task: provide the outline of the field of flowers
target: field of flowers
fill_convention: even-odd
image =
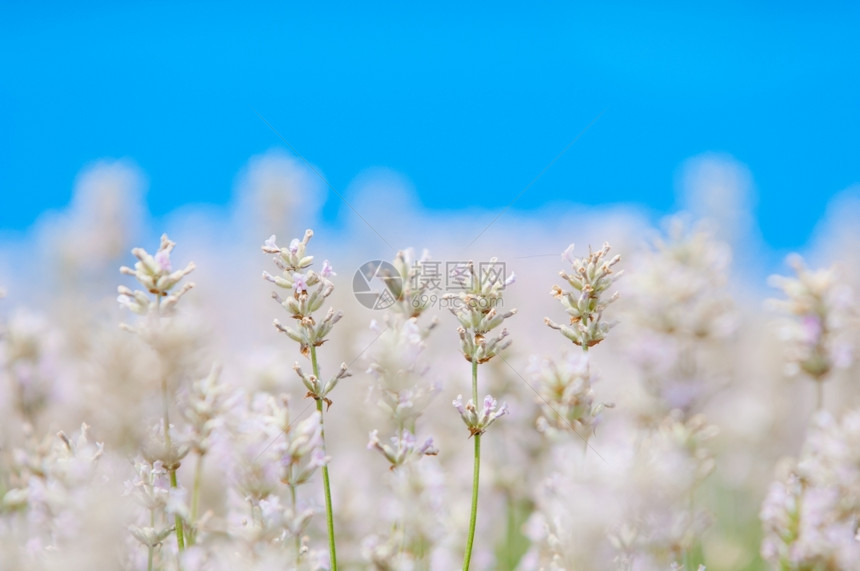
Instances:
[[[121,163],[102,164],[83,177],[70,210],[55,214],[18,243],[9,242],[0,262],[0,476],[0,569],[697,569],[856,569],[860,560],[860,371],[857,364],[860,232],[850,224],[832,230],[830,245],[789,259],[767,282],[716,224],[679,213],[656,228],[626,212],[593,212],[551,222],[511,215],[487,228],[471,214],[383,216],[344,230],[317,225],[303,186],[310,175],[288,160],[289,176],[272,168],[250,181],[230,212],[182,211],[154,228]]]

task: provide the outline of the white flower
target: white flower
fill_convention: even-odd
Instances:
[[[293,273],[293,288],[297,294],[302,293],[307,291],[308,287],[306,276],[300,273]]]
[[[781,336],[787,343],[787,353],[790,371],[802,371],[814,380],[821,382],[827,377],[834,367],[847,367],[852,363],[851,348],[847,323],[856,313],[850,288],[843,282],[836,267],[815,271],[808,269],[799,255],[791,255],[787,261],[794,271],[796,277],[771,276],[768,283],[782,290],[787,299],[781,300],[769,300],[769,306],[795,318],[784,323],[781,328]]]
[[[571,275],[561,270],[560,274],[572,287],[572,291],[565,291],[558,285],[553,286],[551,293],[560,300],[570,317],[571,326],[561,325],[545,317],[545,322],[549,327],[558,330],[575,344],[587,348],[602,342],[612,325],[603,320],[603,312],[609,304],[617,300],[618,294],[607,295],[607,291],[624,272],[614,272],[611,268],[621,260],[618,255],[606,260],[611,247],[605,242],[603,248],[594,253],[590,248],[588,257],[581,259],[573,256],[573,243],[563,252],[562,258],[572,264],[573,271]]]
[[[328,278],[337,275],[333,270],[329,260],[324,260],[321,272],[320,271],[320,276],[324,278]]]
[[[267,239],[262,248],[264,252],[277,254],[273,259],[276,266],[281,270],[280,275],[272,275],[265,271],[261,273],[264,279],[289,292],[284,298],[275,291],[272,296],[289,314],[295,321],[296,327],[282,325],[278,320],[274,320],[274,326],[294,341],[298,342],[303,355],[309,356],[310,348],[322,345],[331,329],[341,318],[342,314],[330,308],[322,320],[313,315],[320,310],[334,289],[334,285],[326,278],[334,275],[328,260],[324,262],[321,275],[308,269],[313,263],[313,256],[306,256],[306,249],[313,232],[309,228],[301,241],[294,239],[288,249],[278,248],[274,236]]]
[[[799,460],[782,465],[777,480],[772,484],[759,514],[766,534],[761,547],[762,556],[772,564],[795,568],[852,568],[860,556],[860,543],[855,539],[858,522],[857,514],[860,504],[860,411],[851,411],[840,422],[825,412],[819,412],[813,418]]]
[[[471,435],[481,434],[485,432],[489,426],[499,418],[508,413],[508,408],[505,402],[498,408],[497,401],[490,395],[485,396],[481,410],[479,411],[471,399],[464,405],[462,399],[462,395],[459,395],[452,403],[460,414],[463,421],[469,428]]]
[[[501,272],[497,271],[497,258],[492,258],[481,271],[476,271],[473,261],[462,266],[453,279],[465,290],[456,294],[445,294],[441,298],[448,303],[448,308],[460,323],[459,331],[461,350],[467,361],[481,363],[488,361],[511,344],[507,330],[503,329],[499,335],[488,339],[486,335],[516,313],[516,309],[508,311],[499,310],[503,307],[502,290],[515,280],[513,273],[504,280]]]
[[[378,430],[371,431],[367,448],[378,450],[391,464],[391,469],[401,466],[409,461],[415,460],[426,455],[430,456],[438,454],[438,450],[434,446],[432,437],[427,439],[419,445],[414,435],[409,431],[404,429],[398,434],[390,438],[390,444],[380,442],[378,435]]]
[[[136,248],[131,251],[138,259],[134,269],[124,266],[119,269],[121,273],[133,276],[143,287],[145,291],[131,289],[122,285],[118,286],[118,301],[120,305],[139,315],[147,315],[151,313],[159,313],[173,308],[181,297],[195,286],[188,282],[177,291],[170,292],[183,278],[196,268],[192,261],[183,270],[171,271],[170,253],[175,245],[164,233],[161,238],[161,245],[154,257],[141,248]],[[152,300],[147,293],[155,296]]]
[[[559,360],[531,357],[529,365],[530,376],[537,382],[538,402],[540,406],[540,415],[537,420],[537,426],[540,431],[548,434],[559,430],[564,431],[571,430],[588,440],[599,421],[603,409],[614,405],[595,401],[587,353],[574,352]]]
[[[263,250],[269,253],[276,253],[280,252],[280,247],[276,244],[276,235],[271,235],[264,243]]]

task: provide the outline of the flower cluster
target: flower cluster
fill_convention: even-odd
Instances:
[[[771,276],[769,283],[783,291],[787,300],[771,300],[770,305],[795,319],[784,324],[781,335],[788,343],[789,372],[803,372],[816,381],[823,381],[834,367],[845,367],[851,364],[851,344],[845,337],[847,323],[855,310],[851,288],[841,279],[835,267],[816,271],[808,269],[799,255],[791,255],[787,261],[797,277]]]
[[[15,270],[10,289],[39,304],[43,317],[0,302],[0,461],[0,566],[4,569],[337,569],[335,546],[341,550],[341,566],[380,569],[561,569],[694,569],[705,561],[715,568],[851,569],[860,558],[860,411],[843,417],[816,415],[798,459],[784,464],[763,505],[776,452],[793,448],[802,426],[796,421],[807,396],[780,383],[782,345],[763,333],[766,319],[760,303],[736,310],[732,297],[756,288],[732,276],[728,246],[701,228],[673,226],[649,248],[619,263],[613,251],[567,250],[564,279],[527,274],[528,289],[554,290],[560,301],[541,296],[554,309],[523,325],[521,355],[499,353],[513,336],[507,280],[486,263],[461,264],[457,290],[451,289],[450,263],[435,262],[419,249],[360,267],[387,287],[368,330],[362,300],[337,323],[338,278],[300,232],[296,240],[266,240],[259,270],[250,277],[282,306],[242,297],[241,276],[207,289],[206,315],[187,307],[192,268],[167,238],[131,255],[102,276],[99,264],[69,268],[49,243],[45,281]],[[833,404],[848,410],[858,405],[849,374],[839,373],[858,337],[850,291],[860,286],[850,270],[816,272],[799,265],[798,275],[773,279],[786,319],[794,368],[834,393]],[[430,300],[438,301],[443,280],[452,314],[450,339],[436,339]],[[350,388],[349,370],[324,352],[343,326],[344,339],[336,339],[360,365],[364,378]],[[120,336],[97,291],[113,300],[118,281],[121,309],[138,334]],[[237,250],[209,248],[213,273],[244,267]],[[284,322],[267,340],[257,339],[238,323],[251,317]],[[570,330],[564,340],[541,321],[546,314]],[[830,243],[827,256],[845,256],[848,239]],[[329,397],[346,392],[327,427]],[[29,258],[4,250],[0,266]],[[607,415],[601,399],[623,403]],[[64,283],[63,291],[43,291],[44,283]],[[218,352],[222,368],[200,358]],[[716,440],[710,421],[725,427]],[[449,394],[438,403],[443,381]],[[538,332],[559,344],[555,351]]]
[[[233,437],[236,441],[236,448],[243,451],[241,458],[235,460],[233,477],[242,499],[251,504],[253,508],[260,508],[261,502],[269,501],[278,496],[283,484],[293,489],[308,482],[315,472],[329,461],[324,451],[319,411],[315,411],[302,421],[292,418],[287,396],[276,397],[257,393],[248,405],[248,420],[241,425]],[[302,513],[293,500],[293,508],[296,514]]]
[[[765,535],[761,549],[762,556],[772,564],[791,569],[852,569],[860,558],[860,543],[857,539],[857,531],[860,524],[860,417],[860,411],[853,410],[839,422],[826,412],[819,412],[814,416],[799,461],[788,460],[779,467],[776,481],[772,483],[760,513]]]
[[[625,296],[633,299],[637,306],[636,321],[659,333],[697,339],[726,337],[733,332],[736,319],[726,287],[729,280],[728,271],[732,256],[728,245],[718,240],[707,226],[701,224],[688,227],[682,219],[676,217],[667,221],[667,234],[656,239],[649,250],[641,253],[641,262],[636,265],[636,275],[631,277],[631,286]]]
[[[458,410],[463,421],[469,429],[471,435],[476,435],[483,434],[492,423],[509,412],[506,402],[499,407],[497,401],[490,395],[484,396],[483,405],[479,411],[471,398],[464,404],[462,399],[462,395],[459,395],[452,403],[454,407]]]
[[[118,286],[118,300],[120,304],[139,315],[157,314],[173,308],[181,297],[194,287],[194,283],[186,283],[177,291],[170,293],[178,283],[196,268],[192,261],[184,269],[173,271],[171,263],[170,254],[175,245],[164,233],[161,238],[160,248],[153,256],[141,248],[133,248],[132,253],[138,260],[133,269],[125,266],[120,268],[121,273],[133,276],[143,287],[145,291],[131,289],[125,286]],[[154,295],[156,299],[150,299],[147,293]]]
[[[439,454],[431,436],[418,438],[419,420],[433,399],[441,391],[439,384],[427,379],[430,368],[426,363],[426,339],[437,324],[435,317],[428,323],[422,323],[421,318],[427,306],[425,293],[430,284],[424,273],[429,256],[426,250],[417,263],[411,249],[398,252],[393,264],[397,273],[385,282],[395,301],[378,321],[373,319],[369,328],[375,336],[369,351],[367,372],[374,380],[368,392],[368,402],[376,405],[368,411],[381,413],[380,425],[384,430],[374,429],[370,432],[367,448],[377,452],[388,462],[389,470],[383,480],[385,501],[372,504],[380,512],[379,532],[366,536],[362,544],[362,557],[377,569],[404,569],[419,568],[430,563],[430,554],[437,544],[440,533],[438,521],[426,515],[436,512],[439,495],[437,489],[428,489],[438,464],[430,462],[419,462],[422,458]],[[380,432],[390,434],[389,438],[380,438]]]
[[[124,328],[140,335],[158,354],[161,367],[161,384],[162,418],[141,451],[142,456],[154,470],[156,466],[167,471],[170,485],[171,507],[165,511],[165,516],[172,514],[178,552],[185,550],[185,534],[187,529],[191,533],[190,513],[185,503],[186,490],[180,487],[177,472],[183,459],[189,451],[189,446],[172,438],[173,426],[170,421],[170,404],[174,396],[171,390],[171,377],[180,378],[188,356],[182,354],[187,348],[183,343],[176,343],[175,337],[177,324],[164,318],[174,310],[180,298],[194,287],[194,283],[186,283],[175,292],[174,287],[196,267],[192,261],[182,270],[173,271],[170,256],[175,244],[164,234],[161,238],[160,246],[155,255],[151,255],[142,248],[133,248],[132,253],[138,260],[134,269],[124,266],[119,269],[121,273],[134,276],[146,291],[132,290],[125,286],[119,286],[119,303],[133,312],[146,318],[144,326],[138,329],[122,324]],[[138,540],[145,537],[149,563],[153,560],[156,543],[150,540],[162,536],[161,531],[137,536]],[[150,508],[150,521],[155,514]]]
[[[394,436],[390,437],[391,445],[380,443],[377,429],[371,433],[368,448],[380,451],[391,464],[392,470],[409,460],[420,458],[424,455],[435,455],[436,451],[432,444],[432,438],[426,439],[424,444],[416,446],[416,426],[419,418],[440,389],[439,385],[424,380],[429,368],[420,361],[425,348],[424,339],[436,323],[424,328],[418,322],[418,317],[407,317],[398,311],[391,311],[385,315],[386,327],[375,321],[371,323],[371,329],[378,334],[367,370],[376,381],[369,391],[369,399],[378,405],[394,426]],[[421,454],[412,454],[419,449]]]
[[[318,322],[314,315],[335,289],[329,278],[335,275],[327,259],[319,273],[309,269],[313,262],[313,256],[307,255],[307,246],[313,234],[313,230],[307,229],[302,240],[293,239],[288,247],[279,247],[273,234],[262,246],[263,253],[275,254],[273,261],[282,272],[277,277],[263,271],[263,278],[288,292],[284,299],[277,292],[271,295],[289,314],[297,322],[297,328],[284,326],[276,318],[273,323],[277,329],[299,344],[302,355],[310,360],[312,368],[311,374],[306,375],[296,362],[294,369],[308,390],[307,396],[316,400],[317,413],[314,417],[318,427],[318,437],[312,440],[319,452],[314,456],[318,461],[312,463],[314,468],[320,467],[322,471],[329,543],[329,554],[332,568],[336,569],[336,544],[334,530],[334,512],[332,506],[329,473],[325,454],[324,413],[323,402],[330,408],[332,401],[327,397],[339,381],[350,376],[346,364],[341,364],[340,370],[330,380],[322,382],[316,349],[323,344],[333,327],[342,317],[342,313],[330,308],[324,318]],[[293,489],[293,505],[295,509],[294,485],[290,484]]]
[[[728,245],[717,239],[707,226],[701,224],[690,227],[679,217],[668,219],[666,235],[656,239],[650,248],[639,253],[624,288],[626,332],[637,340],[626,343],[629,356],[640,372],[644,387],[652,397],[648,405],[652,410],[643,415],[658,418],[678,408],[690,417],[699,411],[703,402],[713,395],[729,374],[725,369],[732,362],[723,357],[729,341],[735,338],[738,316],[728,289],[731,251]]]
[[[280,275],[274,276],[264,271],[263,278],[288,292],[283,299],[276,291],[271,295],[289,314],[298,323],[298,329],[283,325],[278,319],[273,320],[275,327],[299,344],[303,355],[308,356],[310,348],[322,346],[334,325],[342,318],[342,313],[330,309],[319,323],[313,314],[319,310],[334,290],[334,285],[327,279],[335,275],[327,259],[320,273],[308,269],[313,263],[313,256],[306,255],[306,248],[313,234],[313,230],[307,229],[302,240],[293,239],[288,247],[278,247],[274,234],[262,246],[263,252],[277,255],[272,260],[281,271]],[[325,394],[316,393],[315,398],[324,398]]]
[[[190,451],[190,446],[173,437],[175,430],[173,424],[169,425],[168,433],[164,434],[166,426],[163,422],[153,424],[147,438],[142,444],[140,452],[144,459],[152,465],[158,463],[169,471],[174,472],[180,468],[183,460]]]
[[[125,494],[130,495],[151,514],[146,524],[136,525],[131,525],[129,529],[133,537],[150,551],[159,547],[174,531],[173,522],[168,522],[166,518],[167,508],[170,501],[171,491],[168,471],[161,461],[150,462],[141,457],[137,457],[134,461],[135,478],[125,481]]]
[[[438,450],[434,447],[432,438],[427,438],[424,443],[419,444],[414,435],[404,428],[398,435],[390,438],[390,445],[379,441],[378,434],[378,430],[373,430],[370,434],[370,440],[368,444],[368,449],[375,449],[382,453],[385,458],[390,462],[392,470],[413,459],[419,458],[426,455],[431,456],[438,454]]]
[[[25,547],[30,553],[45,556],[69,546],[70,542],[77,541],[81,531],[76,523],[94,499],[92,487],[104,477],[99,465],[104,452],[103,444],[89,441],[87,424],[82,424],[79,432],[71,437],[62,432],[42,439],[31,437],[25,446],[16,446],[0,457],[0,483],[3,487],[0,497],[0,522],[5,536],[14,537],[17,530],[26,530],[26,547],[23,542],[17,547]]]
[[[263,419],[271,425],[280,429],[285,435],[281,462],[284,468],[284,474],[281,480],[290,486],[306,483],[316,469],[326,464],[328,460],[323,451],[322,430],[318,412],[314,412],[307,418],[295,425],[291,420],[289,413],[289,404],[286,398],[282,396],[280,404],[273,398],[268,398],[266,402],[268,413]]]
[[[295,362],[293,367],[305,386],[308,390],[307,396],[319,400],[323,400],[329,407],[332,401],[326,396],[336,387],[340,380],[350,377],[351,373],[349,372],[345,363],[342,363],[337,373],[327,381],[323,381],[313,374],[305,374],[298,362]]]
[[[561,256],[572,265],[572,275],[562,270],[559,275],[566,280],[573,289],[565,292],[559,285],[553,286],[551,292],[562,304],[570,317],[570,326],[558,324],[546,317],[544,322],[550,327],[558,330],[575,344],[586,349],[600,343],[605,337],[611,325],[603,320],[603,312],[609,304],[617,299],[618,293],[609,295],[608,290],[623,272],[613,272],[612,267],[620,261],[620,255],[607,260],[610,247],[606,242],[601,250],[594,252],[589,248],[589,255],[583,259],[573,256],[574,244],[570,245]]]
[[[185,405],[181,408],[181,412],[188,424],[188,435],[182,439],[188,442],[190,447],[201,456],[206,454],[210,448],[213,432],[224,425],[227,411],[238,401],[239,393],[231,390],[229,386],[221,380],[221,367],[216,365],[212,368],[207,376],[192,383],[190,390],[185,399]]]
[[[546,358],[531,357],[529,366],[531,377],[537,382],[540,411],[536,424],[539,431],[546,434],[572,430],[587,440],[592,435],[599,421],[603,409],[614,405],[595,401],[589,364],[589,356],[585,353],[572,353],[559,362]]]
[[[398,275],[384,281],[395,300],[392,306],[392,310],[406,317],[417,318],[426,310],[429,304],[429,299],[426,293],[432,282],[423,275],[426,262],[430,259],[428,251],[424,250],[418,259],[413,249],[409,248],[398,252],[394,260],[393,265]]]
[[[221,366],[214,365],[207,376],[193,383],[180,410],[187,423],[182,440],[185,445],[196,453],[197,459],[189,511],[186,518],[188,526],[189,542],[193,543],[199,530],[198,511],[204,460],[213,445],[224,432],[231,409],[236,406],[241,395],[238,391],[231,390],[229,386],[221,380]]]
[[[681,561],[690,551],[709,524],[709,516],[703,508],[695,508],[694,491],[714,470],[715,460],[707,444],[718,432],[718,428],[708,423],[701,414],[684,420],[679,411],[675,411],[638,444],[631,471],[632,490],[628,490],[625,521],[611,539],[618,552],[619,560],[627,560],[647,568],[664,568],[671,563]]]
[[[456,294],[450,293],[444,294],[442,298],[453,302],[450,310],[461,324],[458,330],[461,342],[461,351],[468,362],[485,363],[511,344],[507,330],[503,329],[497,337],[487,340],[487,334],[502,324],[505,320],[516,313],[516,308],[509,311],[501,310],[503,289],[515,281],[513,272],[505,278],[491,269],[497,258],[490,258],[489,267],[480,272],[476,272],[473,262],[468,262],[454,278],[463,290]]]
[[[22,418],[32,427],[38,426],[38,420],[56,387],[61,371],[57,369],[60,363],[61,345],[58,333],[43,316],[27,311],[20,310],[13,313],[0,337],[0,363],[6,371],[0,370],[0,381],[12,388],[11,402]]]
[[[414,555],[408,551],[403,549],[404,544],[408,541],[403,530],[395,528],[389,536],[385,538],[375,535],[367,537],[362,543],[362,557],[375,569],[387,569],[396,570],[417,568],[418,564]]]

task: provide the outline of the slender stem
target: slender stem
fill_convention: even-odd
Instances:
[[[469,530],[465,555],[464,557],[463,570],[468,571],[470,567],[471,557],[473,548],[476,525],[478,503],[480,464],[480,454],[481,434],[477,434],[473,437],[474,441],[474,462],[471,509]]]
[[[198,454],[195,468],[195,472],[192,493],[190,518],[191,526],[196,525],[199,505],[199,498],[202,481],[202,474],[203,454]],[[193,545],[196,538],[196,530],[193,534],[189,529],[188,545]]]
[[[169,399],[167,378],[166,374],[162,374],[163,425],[167,451],[171,451],[172,445],[169,430],[170,426],[169,417]],[[177,513],[174,518],[175,522],[175,531],[177,539],[178,550],[181,554],[185,546],[182,520]],[[170,467],[170,481],[172,489],[178,488],[178,483],[176,473],[176,468]],[[160,320],[160,309],[162,294],[159,292],[156,296],[156,314]]]
[[[164,376],[162,379],[163,413],[163,419],[166,447],[169,452],[172,446],[169,430],[170,425],[169,421],[167,380]],[[179,515],[175,513],[175,530],[177,541],[178,549],[180,553],[184,550],[185,545],[184,538],[183,524]],[[179,487],[176,474],[176,468],[171,466],[169,470],[171,487],[175,489]]]
[[[473,402],[477,408],[478,405],[478,389],[477,385],[478,373],[478,364],[476,360],[473,360],[471,364],[472,364],[472,394]]]
[[[333,512],[331,494],[329,473],[327,464],[322,466],[322,470],[326,510],[326,517],[329,540],[329,548],[331,563],[331,571],[337,571],[336,549]],[[321,435],[323,443],[324,454],[326,450],[325,430],[324,425],[324,404],[322,398],[316,398],[316,409],[320,414]],[[310,348],[310,353],[313,370],[317,379],[320,378],[318,361],[316,354],[316,347],[312,345]]]
[[[291,503],[293,514],[297,514],[297,501],[296,486],[290,483],[289,487],[290,491]],[[301,548],[301,540],[300,533],[295,534],[296,563],[297,568],[300,562]],[[289,470],[292,471],[292,466]]]
[[[178,548],[180,553],[184,550],[185,546],[183,526],[182,520],[178,514],[176,514],[174,519],[175,521],[175,525]],[[172,488],[178,488],[177,478],[175,469],[170,469],[170,480]]]
[[[463,566],[464,571],[469,571],[476,527],[478,501],[480,466],[480,452],[481,434],[479,433],[474,435],[474,453],[473,476],[470,521],[466,549]],[[472,389],[473,403],[478,406],[477,372],[478,368],[478,360],[472,359]]]

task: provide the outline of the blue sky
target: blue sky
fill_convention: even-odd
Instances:
[[[860,180],[860,9],[846,3],[815,7],[789,3],[723,4],[538,2],[526,8],[500,3],[460,6],[456,3],[321,3],[311,6],[283,2],[235,4],[213,2],[33,3],[0,3],[0,212],[0,228],[18,230],[28,227],[42,211],[67,205],[78,171],[101,157],[130,158],[148,175],[148,206],[157,217],[187,203],[225,204],[231,198],[236,176],[251,156],[284,146],[254,111],[259,112],[349,199],[351,182],[366,168],[388,167],[411,179],[421,204],[430,209],[504,208],[589,124],[599,119],[514,203],[525,211],[558,202],[589,204],[634,203],[658,214],[675,209],[678,169],[687,158],[706,152],[728,153],[750,169],[758,196],[756,215],[765,240],[776,249],[803,245],[832,196]],[[330,192],[324,212],[329,219],[350,215]]]

